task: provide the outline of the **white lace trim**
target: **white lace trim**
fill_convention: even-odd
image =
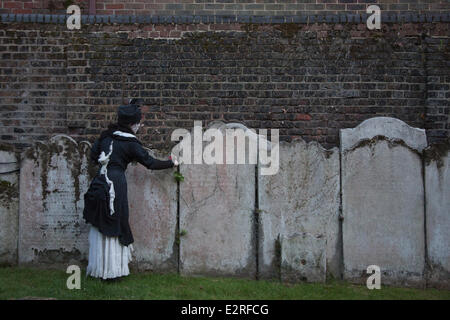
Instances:
[[[136,136],[132,134],[119,131],[116,131],[112,134],[116,135],[129,138],[136,138]]]
[[[132,259],[131,251],[134,250],[132,245],[124,246],[119,242],[118,237],[108,237],[100,233],[96,227],[92,226],[91,225],[89,235],[89,260],[86,274],[93,277],[107,279],[130,275],[128,264]]]
[[[100,171],[100,175],[101,174],[105,175],[105,178],[109,186],[110,204],[109,202],[110,210],[110,215],[113,215],[115,211],[114,209],[115,191],[113,182],[108,178],[107,172],[107,168],[110,158],[111,155],[113,151],[113,141],[111,141],[110,150],[107,156],[103,150],[102,152],[98,160],[98,161],[102,166]]]

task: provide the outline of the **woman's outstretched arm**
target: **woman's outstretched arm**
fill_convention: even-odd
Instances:
[[[175,165],[172,160],[160,160],[156,159],[149,155],[149,153],[138,143],[133,143],[130,149],[132,156],[134,160],[140,163],[149,169],[156,170],[160,170],[174,167]]]

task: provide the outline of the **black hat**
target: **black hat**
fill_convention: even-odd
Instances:
[[[131,125],[137,123],[139,123],[142,117],[142,114],[139,106],[137,105],[131,104],[129,105],[123,105],[119,106],[118,111],[118,123],[122,125]]]

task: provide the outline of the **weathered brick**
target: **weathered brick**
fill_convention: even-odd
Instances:
[[[179,127],[190,128],[197,119],[205,123],[218,119],[241,122],[253,128],[281,128],[281,138],[287,140],[295,136],[323,142],[326,147],[338,144],[338,129],[355,126],[364,119],[381,115],[396,117],[412,125],[426,128],[430,140],[439,141],[448,136],[449,92],[450,80],[446,54],[449,43],[445,35],[448,30],[447,23],[422,24],[419,29],[413,25],[383,25],[383,32],[370,31],[357,24],[329,25],[288,25],[296,32],[289,32],[278,26],[266,26],[243,32],[228,32],[230,24],[208,25],[152,25],[143,30],[137,26],[88,26],[80,32],[72,33],[57,25],[46,25],[15,24],[0,32],[0,50],[3,58],[0,63],[0,120],[0,139],[22,148],[37,139],[46,139],[54,133],[72,134],[78,140],[95,138],[115,117],[116,107],[131,97],[140,96],[150,105],[145,112],[145,129],[139,136],[145,143],[157,148],[167,147],[172,130]],[[162,33],[168,36],[181,36],[180,40],[154,39]],[[132,36],[141,31],[150,32],[141,38]],[[398,37],[398,32],[408,31],[409,37]],[[361,38],[351,38],[352,31],[357,31]],[[319,38],[324,31],[333,36]]]

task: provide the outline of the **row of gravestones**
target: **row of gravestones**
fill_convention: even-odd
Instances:
[[[326,150],[314,142],[308,144],[301,140],[279,144],[280,168],[276,175],[261,175],[259,166],[248,164],[226,165],[183,165],[179,168],[185,179],[178,186],[173,177],[173,170],[150,171],[139,165],[131,164],[127,171],[131,226],[135,237],[134,265],[140,269],[196,275],[213,275],[276,278],[286,281],[304,281],[323,282],[329,276],[360,282],[368,277],[366,270],[369,265],[379,265],[383,283],[420,286],[426,284],[450,287],[450,181],[448,144],[427,147],[425,130],[410,127],[398,119],[380,117],[366,120],[354,129],[341,129],[341,149]],[[83,142],[78,144],[68,136],[56,136],[47,143],[38,143],[20,156],[20,180],[18,174],[18,156],[3,146],[0,150],[1,197],[0,202],[0,263],[21,264],[61,264],[86,263],[88,248],[88,227],[82,218],[83,196],[95,169],[89,166],[90,144]]]

